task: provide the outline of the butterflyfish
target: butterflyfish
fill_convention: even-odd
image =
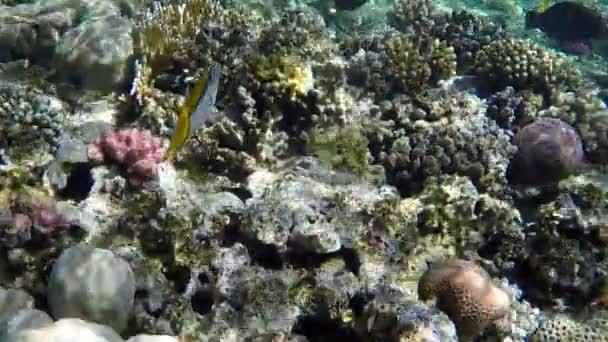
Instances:
[[[218,112],[215,106],[216,97],[220,81],[221,70],[219,65],[214,64],[207,73],[204,73],[189,92],[183,104],[178,111],[178,119],[176,127],[170,141],[170,145],[164,159],[167,161],[171,161],[187,141],[194,136],[199,128],[206,122],[216,117]]]

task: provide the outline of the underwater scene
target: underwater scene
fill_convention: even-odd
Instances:
[[[0,342],[373,342],[608,341],[608,1],[491,0],[0,0]]]

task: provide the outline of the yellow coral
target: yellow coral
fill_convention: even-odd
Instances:
[[[301,62],[299,58],[292,56],[273,55],[269,57],[260,57],[250,61],[249,63],[253,70],[255,77],[262,82],[270,83],[272,88],[288,95],[290,99],[305,95],[312,88],[314,80],[311,67],[308,64]]]

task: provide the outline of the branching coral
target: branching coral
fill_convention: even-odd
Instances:
[[[298,57],[292,56],[272,55],[268,57],[263,56],[250,60],[248,63],[256,79],[268,85],[278,95],[284,94],[291,100],[304,95],[313,87],[313,75],[310,66],[303,62]]]
[[[132,182],[136,182],[139,180],[156,177],[158,172],[157,167],[164,155],[164,151],[160,138],[154,136],[148,131],[144,131],[133,128],[134,129],[124,129],[117,131],[112,131],[105,134],[93,144],[89,145],[88,152],[89,160],[97,162],[102,162],[109,159],[117,162],[127,167],[127,172],[133,175]]]
[[[453,13],[435,21],[435,25],[432,28],[432,35],[442,40],[453,46],[456,53],[459,70],[465,70],[472,66],[474,61],[475,56],[479,50],[492,42],[501,39],[506,38],[507,34],[501,27],[484,17],[478,16],[463,10],[459,12]]]
[[[394,2],[392,12],[389,13],[389,17],[394,26],[403,32],[408,33],[414,33],[418,34],[425,33],[432,27],[433,23],[431,16],[433,9],[433,3],[429,0],[399,0]]]
[[[395,98],[392,103],[386,103],[381,120],[368,127],[371,153],[376,162],[384,166],[388,181],[398,187],[404,193],[418,192],[427,178],[444,174],[457,174],[469,176],[477,185],[484,189],[494,188],[506,183],[503,172],[504,164],[512,152],[509,137],[481,113],[475,101],[463,93],[445,98],[430,97],[414,103]]]
[[[333,48],[328,36],[323,19],[316,12],[307,12],[301,9],[287,11],[283,14],[280,19],[262,30],[257,44],[260,51],[271,54],[278,53],[286,55],[292,55],[296,54],[301,57],[313,58],[322,57],[328,57]]]
[[[0,193],[0,208],[4,208],[0,212],[0,244],[8,248],[22,247],[37,235],[47,237],[68,227],[72,222],[58,206],[54,199],[43,192],[28,186],[21,185],[11,190],[7,188]]]
[[[536,119],[539,110],[543,104],[543,100],[541,96],[528,91],[516,92],[513,87],[508,87],[503,90],[492,94],[487,100],[488,106],[486,112],[487,116],[491,118],[502,128],[516,130]]]
[[[565,57],[559,56],[524,40],[512,39],[501,39],[486,46],[477,53],[475,60],[475,72],[482,82],[484,86],[492,90],[497,90],[512,85],[516,90],[527,89],[536,90],[546,94],[551,94],[557,88],[573,89],[578,87],[581,83],[581,76],[570,60]]]
[[[550,99],[550,106],[540,111],[537,116],[558,118],[574,126],[579,132],[584,143],[586,155],[590,161],[601,163],[608,163],[608,111],[602,100],[598,97],[596,91],[580,90],[575,93],[556,93]]]
[[[220,19],[221,8],[214,0],[174,0],[167,5],[163,5],[156,1],[154,10],[147,13],[144,19],[139,22],[134,35],[136,52],[144,57],[146,64],[156,73],[167,67],[172,59],[190,55],[195,45],[195,41],[201,30],[203,21]]]
[[[444,42],[434,39],[420,39],[416,40],[402,36],[394,36],[387,39],[385,43],[385,47],[387,55],[387,76],[393,79],[400,89],[410,94],[420,93],[427,87],[429,83],[448,78],[456,73],[456,56],[453,49]]]

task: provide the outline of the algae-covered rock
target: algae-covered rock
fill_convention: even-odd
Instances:
[[[41,341],[64,342],[68,342],[76,340],[103,342],[125,342],[116,332],[114,332],[111,328],[101,325],[84,321],[79,319],[70,318],[66,318],[60,320],[49,326],[35,329],[28,329],[20,331],[14,338],[13,342],[37,342]]]
[[[10,317],[0,321],[0,341],[14,341],[14,340],[21,330],[42,328],[53,324],[53,321],[48,314],[42,311],[34,309],[23,309],[16,312]]]
[[[49,280],[48,291],[48,299],[54,318],[77,317],[106,324],[120,331],[125,328],[127,320],[131,313],[134,298],[135,288],[134,277],[130,267],[125,261],[117,257],[110,251],[83,245],[77,245],[64,251],[54,264]]]
[[[98,19],[91,20],[67,32],[56,47],[53,64],[60,77],[90,89],[94,89],[105,92],[119,90],[121,85],[131,77],[128,72],[130,65],[130,58],[133,53],[132,24],[128,19],[118,16],[111,16]]]

